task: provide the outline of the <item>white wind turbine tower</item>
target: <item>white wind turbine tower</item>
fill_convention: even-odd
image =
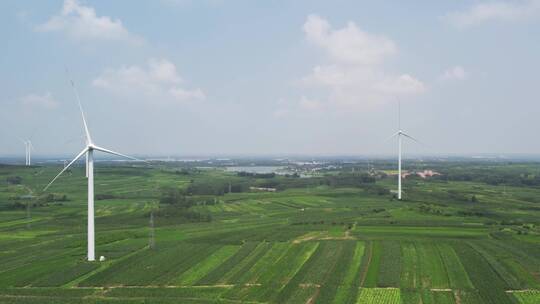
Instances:
[[[29,148],[28,141],[24,140],[23,142],[25,146],[25,166],[28,166],[29,164]]]
[[[44,191],[48,189],[51,184],[74,163],[84,155],[86,155],[86,169],[88,181],[88,226],[87,241],[88,239],[87,257],[88,261],[95,261],[94,214],[94,151],[99,151],[135,160],[139,160],[138,159],[116,152],[95,145],[91,138],[83,110],[78,93],[72,80],[71,84],[77,100],[81,114],[84,127],[86,141],[86,145],[84,149],[66,166],[51,181],[44,189]]]
[[[30,139],[26,141],[27,143],[27,166],[31,166],[31,158],[32,150],[34,150],[34,147]]]
[[[419,141],[402,131],[401,127],[400,116],[400,103],[398,103],[398,130],[395,134],[390,137],[391,138],[397,137],[398,139],[398,199],[401,200],[402,198],[402,137],[405,137],[419,143]]]
[[[31,152],[34,148],[30,140],[29,139],[25,140],[19,138],[19,139],[25,146],[25,166],[30,166],[31,164]]]

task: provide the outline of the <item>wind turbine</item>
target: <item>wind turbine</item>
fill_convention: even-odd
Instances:
[[[29,139],[25,142],[27,142],[27,166],[31,166],[31,156],[32,152],[34,149],[34,147],[30,139]]]
[[[19,139],[25,146],[25,166],[30,166],[31,164],[31,152],[34,148],[32,144],[30,139],[24,140],[19,138]]]
[[[84,155],[86,156],[86,168],[88,183],[88,227],[87,240],[88,244],[87,251],[87,257],[88,261],[95,261],[95,252],[94,205],[94,151],[98,151],[123,157],[134,160],[139,160],[139,159],[106,149],[99,146],[95,145],[91,137],[82,106],[79,96],[73,81],[70,81],[79,106],[84,127],[86,145],[82,151],[66,166],[58,173],[44,189],[45,192],[54,182],[58,177],[62,174],[74,163]]]
[[[419,141],[402,131],[400,123],[401,123],[400,112],[400,103],[398,103],[398,131],[389,138],[390,139],[396,137],[398,138],[398,199],[401,200],[402,198],[402,138],[405,137],[410,139],[418,143],[419,143]]]
[[[24,140],[22,140],[22,141],[25,146],[25,166],[28,166],[29,164],[29,150],[28,152],[29,148],[28,141]]]

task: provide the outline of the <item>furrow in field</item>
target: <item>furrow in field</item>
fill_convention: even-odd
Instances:
[[[235,254],[240,248],[240,246],[229,245],[225,245],[216,251],[204,260],[194,265],[186,271],[181,274],[170,283],[177,285],[192,285],[201,279],[205,276],[210,272],[219,266],[222,262],[226,260]]]
[[[449,283],[451,288],[458,289],[472,289],[473,286],[459,258],[450,244],[446,243],[438,243],[437,246],[448,277]]]
[[[224,262],[201,279],[195,283],[198,285],[212,285],[218,283],[223,276],[248,256],[249,256],[254,249],[260,244],[256,242],[247,242],[231,257]]]
[[[416,249],[415,244],[411,242],[402,242],[401,245],[402,263],[401,272],[400,287],[406,289],[415,289],[418,287],[419,279],[419,268],[418,255]]]
[[[271,268],[260,276],[257,282],[258,283],[266,287],[259,289],[255,289],[254,292],[246,296],[248,300],[252,299],[258,301],[266,302],[271,300],[275,296],[281,292],[281,291],[297,273],[316,250],[320,244],[316,242],[308,242],[291,246],[285,255],[284,255],[270,267]]]
[[[465,269],[471,281],[478,293],[484,303],[496,304],[511,303],[513,302],[509,296],[504,292],[506,284],[492,268],[482,255],[476,251],[466,243],[461,242],[452,244],[453,247]]]

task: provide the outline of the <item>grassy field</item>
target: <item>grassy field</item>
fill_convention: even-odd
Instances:
[[[86,262],[86,184],[83,168],[76,168],[61,178],[45,194],[40,190],[61,168],[53,166],[24,167],[0,165],[0,303],[341,303],[540,303],[540,188],[534,185],[496,184],[479,180],[405,179],[405,200],[395,200],[389,190],[394,188],[395,178],[383,175],[358,183],[363,177],[336,171],[323,172],[317,177],[308,178],[241,175],[218,168],[204,169],[182,168],[179,164],[147,166],[97,164],[96,174],[96,255],[106,257],[104,262]],[[540,164],[473,164],[480,174],[535,174],[540,171]],[[276,192],[250,191],[248,186],[277,188]],[[458,171],[464,164],[453,164]],[[155,226],[149,225],[151,215]]]

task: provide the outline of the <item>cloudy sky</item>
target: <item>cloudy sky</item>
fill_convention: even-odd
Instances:
[[[16,138],[32,137],[37,154],[73,154],[82,147],[82,124],[69,79],[73,78],[79,91],[93,137],[97,144],[125,153],[161,155],[295,154],[392,154],[396,149],[395,142],[385,140],[398,129],[398,103],[401,103],[401,128],[426,144],[406,143],[408,153],[540,153],[539,127],[540,97],[538,86],[540,66],[540,0],[498,1],[237,1],[206,0],[116,1],[66,0],[62,1],[1,1],[0,6],[0,33],[2,38],[0,109],[0,155],[19,154],[24,148]]]

